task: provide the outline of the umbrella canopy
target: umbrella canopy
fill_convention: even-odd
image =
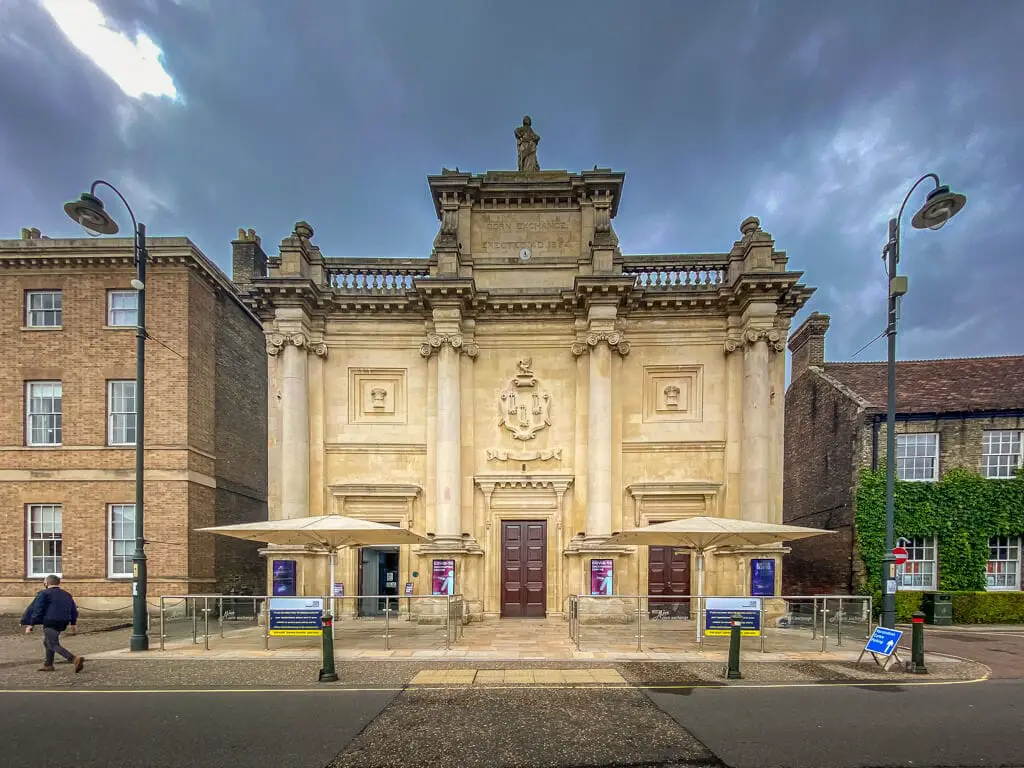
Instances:
[[[780,524],[765,523],[728,518],[696,516],[652,525],[642,528],[619,532],[612,535],[610,542],[618,544],[669,546],[694,549],[703,552],[714,547],[764,545],[834,533],[833,531]]]
[[[332,551],[348,547],[397,545],[426,543],[430,540],[405,528],[339,515],[327,515],[202,528],[196,530],[249,540],[281,545],[315,545]]]

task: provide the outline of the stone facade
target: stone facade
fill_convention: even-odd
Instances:
[[[30,574],[28,510],[31,505],[60,504],[63,582],[85,609],[130,609],[131,579],[111,576],[109,504],[134,504],[135,448],[109,445],[108,381],[135,381],[136,325],[111,327],[108,314],[108,290],[129,290],[135,274],[130,239],[50,239],[26,229],[20,240],[0,240],[0,323],[5,330],[5,363],[0,370],[0,397],[9,406],[0,413],[0,611],[21,611],[42,580]],[[235,590],[263,594],[265,574],[254,544],[195,533],[195,527],[266,519],[266,389],[265,338],[256,316],[240,302],[233,284],[186,238],[148,238],[150,260],[147,279],[146,464],[145,513],[150,596]],[[31,446],[26,433],[26,381],[60,381],[62,388],[62,438],[59,446]],[[61,291],[62,319],[57,327],[30,328],[25,314],[28,291]]]
[[[855,593],[865,581],[864,567],[857,550],[854,501],[861,470],[884,467],[886,444],[886,363],[830,363],[825,361],[825,338],[830,322],[829,316],[813,312],[788,342],[792,355],[791,383],[786,393],[784,522],[837,531],[837,535],[792,543],[783,582],[788,595]],[[957,466],[980,471],[984,432],[996,430],[1024,430],[1024,357],[1004,357],[897,362],[897,434],[928,433],[938,434],[938,476]]]
[[[432,539],[430,544],[400,551],[398,581],[413,583],[416,594],[430,594],[432,560],[454,559],[457,591],[465,596],[474,615],[498,616],[503,609],[503,533],[506,524],[532,520],[544,534],[533,555],[542,566],[543,612],[560,614],[569,595],[590,592],[590,559],[613,559],[616,594],[647,593],[647,548],[611,546],[606,539],[615,531],[695,514],[781,522],[785,341],[790,320],[811,294],[755,217],[743,221],[740,238],[721,254],[624,256],[613,228],[625,175],[599,168],[579,174],[559,171],[465,173],[447,170],[428,179],[439,227],[429,258],[406,260],[327,257],[314,242],[312,226],[300,221],[272,257],[253,247],[255,234],[241,230],[234,246],[236,280],[248,303],[263,321],[267,337],[269,396],[269,505],[271,519],[335,513],[406,525]],[[708,593],[746,594],[749,557],[781,555],[779,548],[710,557],[706,581]],[[270,548],[267,555],[298,559],[300,594],[323,594],[327,580],[325,558],[299,549]],[[355,595],[360,576],[355,553],[342,553],[336,577]]]

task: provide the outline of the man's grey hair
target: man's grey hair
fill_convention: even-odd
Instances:
[[[55,586],[61,584],[61,578],[56,575],[52,574],[45,577],[45,584],[48,586]]]

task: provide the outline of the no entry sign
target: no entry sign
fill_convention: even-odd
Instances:
[[[893,548],[893,553],[896,565],[901,565],[907,562],[908,556],[908,550],[904,547],[898,546]]]

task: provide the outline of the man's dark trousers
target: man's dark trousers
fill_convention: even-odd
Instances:
[[[74,655],[60,644],[60,637],[61,631],[49,626],[44,626],[43,631],[44,636],[45,662],[45,666],[53,666],[55,653],[58,654],[69,662],[74,659]]]

